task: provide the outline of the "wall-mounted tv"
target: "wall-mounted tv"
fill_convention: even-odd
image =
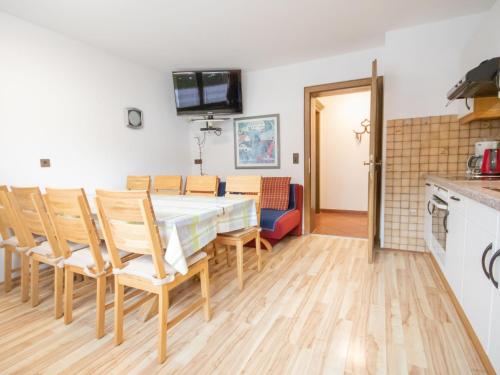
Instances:
[[[188,115],[197,114],[201,115],[214,114],[237,114],[242,112],[241,70],[205,70],[203,71],[181,71],[173,72],[174,89],[177,111],[177,115]]]

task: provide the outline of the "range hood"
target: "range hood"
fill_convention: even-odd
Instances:
[[[466,73],[464,77],[448,91],[447,98],[451,101],[455,99],[500,96],[500,57],[496,57],[488,60],[483,61],[480,65]]]

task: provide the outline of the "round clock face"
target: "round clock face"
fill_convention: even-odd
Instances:
[[[142,126],[141,119],[141,113],[135,110],[131,110],[128,114],[129,125],[133,127],[138,127]]]

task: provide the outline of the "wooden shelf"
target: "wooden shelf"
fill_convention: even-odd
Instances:
[[[479,120],[485,120],[500,119],[500,99],[496,97],[485,97],[483,98],[474,98],[473,110],[474,111],[458,119],[460,124],[464,124]]]

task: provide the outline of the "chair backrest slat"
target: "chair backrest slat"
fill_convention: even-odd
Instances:
[[[104,266],[104,262],[100,250],[98,233],[92,218],[86,195],[83,189],[55,189],[47,188],[44,197],[48,212],[54,226],[57,237],[62,253],[65,258],[69,257],[71,253],[69,246],[70,242],[89,246],[93,257],[97,272],[101,272]]]
[[[128,176],[127,179],[127,190],[144,190],[149,191],[150,189],[151,181],[150,176]]]
[[[260,210],[262,191],[262,176],[228,176],[226,180],[226,197],[241,197],[242,195],[250,197],[255,200],[257,215],[258,219],[258,223],[260,223]]]
[[[177,195],[181,194],[182,184],[182,176],[155,176],[153,183],[153,191],[158,194]]]
[[[109,252],[113,263],[113,267],[120,268],[123,266],[118,256],[118,250],[122,250],[133,253],[140,254],[152,255],[157,277],[163,279],[166,275],[163,260],[163,251],[160,237],[150,198],[149,193],[144,191],[130,192],[119,192],[97,191],[96,202],[98,209],[99,218]]]
[[[186,190],[185,194],[188,195],[211,196],[216,196],[217,194],[219,180],[217,176],[188,176],[186,182]]]
[[[8,191],[7,186],[0,186],[0,233],[3,239],[6,239],[14,235],[18,236],[18,238],[22,237],[22,230],[12,206],[12,193]]]
[[[32,247],[36,246],[35,236],[45,236],[50,245],[54,256],[60,256],[60,250],[56,238],[53,226],[50,220],[39,188],[37,187],[11,187],[12,195],[13,196],[12,205],[25,234],[20,242],[22,242],[22,246]]]

